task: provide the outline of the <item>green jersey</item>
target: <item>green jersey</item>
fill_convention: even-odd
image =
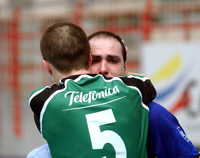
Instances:
[[[61,79],[59,85],[55,84],[37,89],[30,95],[29,103],[34,114],[36,124],[42,135],[49,145],[51,156],[54,158],[147,158],[146,144],[148,128],[148,103],[154,99],[156,95],[155,89],[148,78],[142,76],[130,75],[123,77],[118,77],[110,78],[99,75],[84,74]]]

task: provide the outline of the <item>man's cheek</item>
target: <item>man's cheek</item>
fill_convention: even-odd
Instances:
[[[90,68],[91,73],[98,73],[98,68],[97,67],[92,65]]]

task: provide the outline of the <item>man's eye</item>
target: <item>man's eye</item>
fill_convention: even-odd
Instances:
[[[98,62],[98,60],[96,59],[92,59],[92,64],[94,64]]]
[[[111,59],[110,58],[110,62],[114,64],[117,63],[117,60]]]

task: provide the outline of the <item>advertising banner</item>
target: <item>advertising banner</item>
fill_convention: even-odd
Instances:
[[[172,113],[174,114],[185,131],[188,137],[192,142],[195,145],[199,147],[200,145],[200,46],[199,42],[188,43],[186,42],[184,43],[144,43],[142,50],[142,73],[149,77],[156,88],[157,92],[157,96],[155,101],[162,105]]]

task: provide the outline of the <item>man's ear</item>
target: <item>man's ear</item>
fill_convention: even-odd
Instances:
[[[129,74],[128,73],[127,68],[125,63],[124,68],[125,75]]]
[[[92,63],[92,56],[90,52],[89,61],[89,67],[91,67]]]
[[[52,74],[52,70],[49,62],[45,60],[43,60],[43,63],[45,68],[50,75]]]

